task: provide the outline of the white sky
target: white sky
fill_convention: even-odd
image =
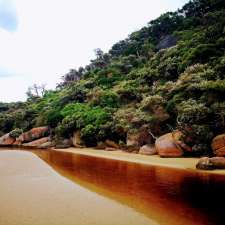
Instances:
[[[85,66],[94,56],[93,50],[98,47],[107,52],[111,46],[118,41],[126,38],[128,34],[139,29],[145,25],[152,19],[167,11],[173,11],[182,6],[187,0],[159,0],[155,1],[151,0],[0,0],[0,12],[6,10],[11,16],[7,20],[11,27],[3,24],[4,15],[0,19],[0,101],[17,101],[26,99],[25,93],[28,87],[34,83],[46,83],[49,88],[54,88],[56,84],[60,81],[60,77],[66,73],[71,68],[76,68],[80,66]],[[18,22],[18,27],[13,28]]]

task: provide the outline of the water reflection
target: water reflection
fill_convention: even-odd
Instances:
[[[54,168],[57,172],[73,181],[90,190],[127,205],[155,220],[161,224],[170,225],[180,224],[184,225],[199,224],[203,225],[214,224],[225,224],[225,220],[224,216],[225,210],[225,177],[220,175],[207,174],[159,167],[143,165],[120,161],[106,159],[55,151],[34,151],[38,156]]]

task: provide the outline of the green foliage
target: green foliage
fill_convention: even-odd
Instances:
[[[94,106],[98,106],[97,105],[102,107],[115,108],[119,107],[120,103],[119,97],[118,94],[112,91],[105,90],[99,89],[92,89],[94,90],[89,93],[89,103]]]
[[[178,128],[182,131],[184,141],[192,147],[195,155],[210,154],[210,144],[213,137],[225,132],[225,27],[225,9],[224,0],[192,0],[186,4],[178,11],[164,13],[141,29],[132,33],[124,40],[117,42],[106,54],[100,49],[95,50],[96,58],[87,66],[76,69],[72,69],[62,77],[62,81],[54,91],[45,91],[43,96],[29,98],[26,102],[10,103],[0,103],[0,134],[11,132],[13,136],[17,136],[20,128],[25,131],[36,126],[49,125],[58,138],[71,137],[74,131],[80,130],[82,138],[88,146],[93,146],[99,141],[109,139],[117,141],[125,141],[127,133],[133,130],[138,131],[143,125],[147,125],[150,129],[158,135],[168,132],[168,127]]]
[[[10,137],[16,138],[20,136],[23,132],[23,130],[18,128],[17,128],[13,130],[9,133]]]
[[[164,106],[165,104],[165,99],[163,99],[163,97],[159,95],[155,95],[153,96],[149,96],[143,99],[141,103],[141,109],[149,111],[154,111],[154,109],[160,106]]]
[[[182,102],[177,106],[178,110],[178,120],[182,123],[192,124],[195,123],[201,123],[199,122],[204,121],[208,118],[210,111],[211,110],[202,103],[198,103],[197,101],[190,99],[187,101]]]
[[[210,142],[213,137],[213,133],[211,130],[210,124],[209,122],[209,118],[212,118],[212,114],[211,110],[202,103],[198,103],[197,101],[190,99],[188,101],[182,102],[178,105],[178,116],[177,120],[178,120],[179,129],[183,132],[184,136],[183,138],[186,143],[190,146],[192,146],[195,153],[200,155],[202,154],[206,154],[210,153]]]
[[[61,112],[61,113],[64,118],[57,128],[57,132],[60,136],[64,136],[67,137],[71,136],[74,131],[78,129],[81,130],[82,137],[83,137],[85,142],[88,144],[94,145],[97,141],[101,139],[100,131],[102,126],[107,123],[110,119],[110,114],[103,109],[99,107],[91,107],[85,104],[79,103],[74,103],[66,106],[64,108]],[[88,143],[89,139],[90,143]]]
[[[139,101],[141,100],[140,89],[142,88],[137,81],[131,81],[126,81],[122,82],[113,89],[117,92],[122,103],[128,103],[132,101]]]

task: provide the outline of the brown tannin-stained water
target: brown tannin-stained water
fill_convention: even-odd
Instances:
[[[146,225],[160,224],[165,225],[219,225],[225,224],[225,176],[212,174],[201,173],[185,170],[172,169],[155,166],[151,166],[74,154],[65,152],[39,150],[32,153],[21,151],[0,151],[0,225],[37,225],[65,225]],[[33,155],[37,155],[42,161]]]

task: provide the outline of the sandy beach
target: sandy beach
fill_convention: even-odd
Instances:
[[[157,223],[132,209],[84,188],[61,176],[57,173],[48,165],[32,153],[21,151],[7,151],[0,151],[0,197],[1,201],[0,212],[0,225],[69,225],[122,225],[126,224],[135,225],[156,225]]]
[[[153,225],[157,224],[166,225],[213,225],[218,224],[222,221],[221,212],[222,206],[215,203],[224,187],[225,177],[207,173],[196,173],[194,166],[197,159],[162,159],[156,156],[146,156],[118,151],[109,152],[91,149],[72,149],[42,150],[13,150],[1,149],[0,154],[0,197],[1,201],[0,212],[0,225],[91,225],[122,225],[126,224],[135,225]],[[209,199],[204,198],[205,195],[211,197],[212,204],[205,213],[204,207]],[[214,186],[219,190],[215,192]],[[192,205],[198,205],[197,209]],[[194,218],[199,218],[196,222]],[[210,192],[206,193],[202,190]]]

